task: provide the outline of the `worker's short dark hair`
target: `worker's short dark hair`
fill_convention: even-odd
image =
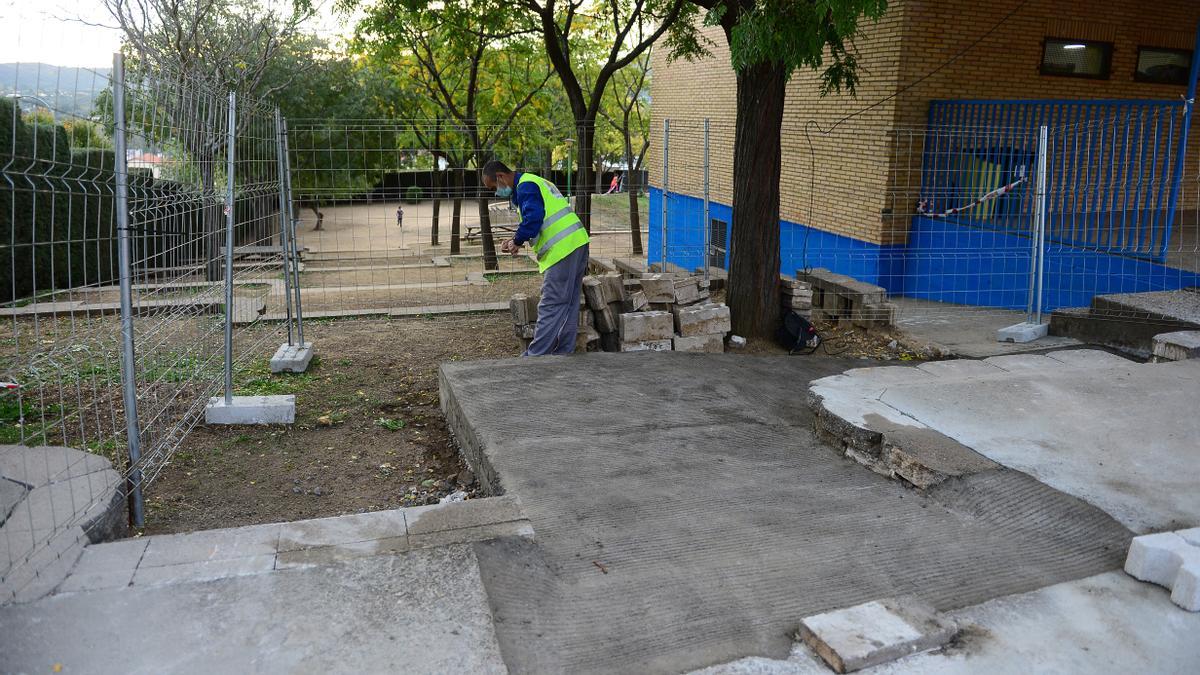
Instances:
[[[507,174],[513,172],[510,168],[500,160],[489,160],[483,167],[482,171],[485,178],[494,179],[498,173],[503,173]]]

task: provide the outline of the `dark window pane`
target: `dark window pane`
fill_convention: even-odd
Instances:
[[[1112,46],[1108,43],[1061,39],[1046,39],[1044,46],[1041,74],[1091,78],[1107,78],[1109,74]]]
[[[1183,85],[1188,84],[1192,55],[1190,50],[1167,49],[1148,47],[1140,47],[1135,79],[1142,82]]]

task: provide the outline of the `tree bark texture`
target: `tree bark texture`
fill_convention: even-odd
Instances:
[[[778,62],[769,62],[748,67],[737,76],[737,112],[733,172],[734,178],[730,274],[727,300],[731,310],[733,332],[744,337],[766,338],[773,335],[780,320],[779,279],[780,265],[780,225],[781,129],[785,98],[786,71]]]

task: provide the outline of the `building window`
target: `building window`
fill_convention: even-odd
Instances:
[[[1187,85],[1191,67],[1192,51],[1188,50],[1150,47],[1139,47],[1135,80],[1148,83],[1182,85]]]
[[[1054,38],[1047,38],[1044,43],[1041,71],[1042,75],[1048,75],[1100,79],[1108,79],[1111,69],[1112,43]]]
[[[727,261],[727,222],[716,218],[710,218],[710,244],[706,264],[711,267],[715,267],[725,269]]]

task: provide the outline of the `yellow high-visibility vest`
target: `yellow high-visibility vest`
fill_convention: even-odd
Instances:
[[[563,259],[579,248],[589,243],[589,236],[580,219],[574,212],[568,199],[564,197],[555,185],[536,175],[527,172],[521,174],[518,184],[530,182],[538,185],[543,201],[545,214],[541,229],[533,245],[540,273],[544,273],[550,267]]]

